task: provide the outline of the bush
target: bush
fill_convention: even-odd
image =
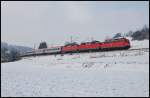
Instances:
[[[146,26],[144,26],[143,29],[135,31],[131,36],[132,38],[132,40],[140,40],[149,39],[149,28]]]

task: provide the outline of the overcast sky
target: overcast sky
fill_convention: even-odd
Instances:
[[[125,33],[131,30],[135,31],[136,30],[141,28],[145,25],[149,25],[149,2],[147,1],[109,1],[103,2],[105,1],[2,1],[1,4],[1,40],[10,44],[21,45],[32,47],[36,44],[37,48],[41,41],[46,41],[49,46],[62,45],[67,41],[70,41],[70,36],[73,36],[73,40],[79,42],[86,41],[90,41],[92,36],[95,40],[103,41],[106,36],[112,37],[113,34],[120,32]]]

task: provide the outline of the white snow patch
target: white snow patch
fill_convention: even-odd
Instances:
[[[142,40],[140,41],[136,40],[132,40],[132,38],[131,37],[127,37],[127,39],[129,39],[131,46],[131,48],[135,49],[142,48],[149,48],[149,40]]]

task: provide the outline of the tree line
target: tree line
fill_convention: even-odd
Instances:
[[[22,58],[19,56],[23,53],[24,53],[29,50],[31,50],[31,48],[26,47],[22,46],[8,45],[7,43],[1,42],[1,62],[7,62],[19,60]]]
[[[113,38],[123,37],[123,36],[127,37],[131,37],[133,41],[134,40],[141,40],[148,39],[149,41],[149,27],[148,27],[145,25],[142,29],[134,31],[130,31],[123,35],[124,34],[119,33],[115,34]]]

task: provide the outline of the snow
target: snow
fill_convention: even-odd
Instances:
[[[26,57],[19,61],[6,63],[1,63],[1,96],[4,97],[69,97],[67,96],[74,97],[93,97],[91,96],[98,97],[144,97],[149,96],[149,50],[140,50],[128,51],[115,51],[103,52],[89,53],[77,54],[69,55],[69,54],[62,56],[59,55],[53,56]]]
[[[132,41],[131,44],[132,48],[138,49],[139,48],[149,48],[149,40],[145,40],[141,41]],[[137,43],[138,43],[138,44],[137,45]]]
[[[142,40],[140,41],[136,40],[132,40],[132,38],[131,37],[127,37],[127,39],[129,39],[131,45],[131,49],[145,48],[149,48],[149,40]]]

